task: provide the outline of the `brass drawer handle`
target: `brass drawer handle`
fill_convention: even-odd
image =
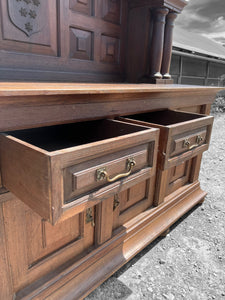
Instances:
[[[192,145],[190,143],[188,139],[185,139],[184,143],[184,147],[186,147],[190,150],[198,146],[199,146],[200,142],[204,140],[203,139],[202,137],[198,135],[196,139],[196,144]]]
[[[135,160],[132,158],[128,159],[127,158],[126,166],[127,172],[125,173],[119,174],[112,178],[110,178],[106,170],[106,168],[101,168],[96,171],[97,182],[98,181],[100,181],[106,179],[108,183],[109,182],[113,182],[121,178],[129,176],[131,173],[132,169],[136,164]]]

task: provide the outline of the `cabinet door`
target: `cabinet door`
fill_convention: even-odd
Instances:
[[[154,203],[156,206],[169,199],[175,195],[179,195],[194,182],[198,181],[198,178],[201,164],[202,154],[200,154],[189,160],[181,162],[175,166],[170,168],[166,170],[157,170],[156,181],[156,188],[155,192]]]
[[[150,179],[143,181],[139,183],[127,190],[118,194],[116,199],[115,197],[114,200],[113,226],[113,230],[124,224],[128,221],[135,217],[139,214],[147,209],[152,207],[153,204],[154,188],[155,177],[151,177]]]
[[[0,0],[0,17],[2,21],[0,27],[0,52],[1,66],[0,79],[5,80],[24,80],[28,81],[32,80],[63,81],[77,81],[88,82],[117,81],[124,76],[124,63],[125,41],[124,36],[126,32],[126,11],[127,1],[115,0],[30,0],[23,1],[9,0]]]
[[[96,213],[96,222],[97,227],[96,230],[96,241],[99,245],[110,239],[113,235],[117,233],[115,230],[123,230],[123,225],[143,212],[149,208],[151,208],[153,203],[154,190],[155,176],[152,176],[150,179],[139,181],[137,177],[136,184],[125,190],[105,200],[97,206]]]
[[[3,202],[3,212],[5,223],[5,227],[7,238],[7,247],[14,287],[14,291],[17,292],[43,276],[58,268],[63,268],[63,264],[71,260],[76,260],[77,255],[84,255],[88,249],[94,245],[94,229],[93,222],[86,221],[86,212],[74,216],[54,226],[45,221],[19,200],[12,195],[10,201]],[[94,219],[94,210],[93,217]]]

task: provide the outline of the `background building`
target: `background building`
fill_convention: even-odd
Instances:
[[[175,28],[174,29],[173,52],[170,72],[174,81],[174,83],[196,85],[221,86],[225,86],[225,47],[221,44],[217,43],[210,39],[199,34],[190,32],[181,28]]]

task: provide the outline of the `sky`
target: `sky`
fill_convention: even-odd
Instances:
[[[225,0],[189,0],[188,5],[184,9],[182,13],[178,17],[176,21],[176,26],[181,27],[187,30],[201,34],[218,42],[225,44]]]

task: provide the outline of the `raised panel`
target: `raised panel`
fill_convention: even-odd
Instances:
[[[124,224],[142,212],[151,207],[153,203],[154,187],[154,178],[146,180],[140,182],[128,189],[120,193],[114,197],[113,212],[113,230]]]
[[[92,15],[93,7],[93,0],[70,0],[69,7],[72,10],[81,13],[89,15]]]
[[[1,29],[2,30],[1,35],[0,49],[29,53],[33,53],[49,55],[57,55],[57,16],[56,1],[46,0],[2,0],[1,3],[2,8],[0,13],[1,13],[2,24]]]
[[[28,263],[30,266],[37,262],[41,259],[53,253],[58,250],[62,247],[64,247],[70,243],[74,242],[81,237],[82,234],[80,224],[80,220],[81,216],[77,215],[67,220],[62,223],[53,226],[35,214],[29,209],[26,213],[26,227],[30,229],[27,232],[27,240],[29,245],[28,250]]]
[[[120,204],[121,203],[120,209],[120,213],[122,213],[127,209],[136,203],[142,200],[146,197],[146,181],[144,181],[130,188],[127,192],[126,198],[124,194],[121,198]]]
[[[189,180],[191,168],[191,161],[193,160],[189,160],[187,161],[182,163],[169,169],[168,174],[168,186],[166,192],[166,196],[188,183],[189,183]]]
[[[8,9],[9,17],[12,23],[19,29],[25,33],[28,37],[37,32],[41,31],[44,26],[45,26],[47,17],[48,15],[48,9],[47,2],[40,2],[40,0],[23,0],[25,1],[17,0],[8,0]]]
[[[107,21],[110,22],[118,24],[120,24],[121,16],[121,0],[103,0],[102,9],[102,18]]]
[[[9,192],[7,196],[8,201],[3,202],[3,212],[5,223],[5,228],[7,239],[6,244],[12,276],[14,291],[19,291],[30,284],[61,266],[71,260],[76,260],[77,256],[84,255],[95,243],[95,229],[92,224],[87,222],[85,216],[85,212],[64,221],[54,226],[49,224],[44,221],[35,213]]]
[[[185,175],[186,166],[186,162],[185,162],[181,164],[172,168],[171,169],[171,174],[170,183],[174,182],[176,180],[181,177]]]
[[[93,34],[92,32],[79,29],[75,28],[70,28],[70,56],[71,58],[87,60],[92,60],[93,56]]]
[[[101,40],[101,61],[106,63],[117,64],[119,63],[119,52],[120,40],[117,38],[112,37],[104,35],[102,35]]]

